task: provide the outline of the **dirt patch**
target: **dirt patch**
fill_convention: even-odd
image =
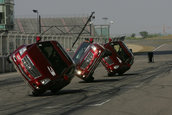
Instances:
[[[132,44],[126,44],[129,49],[132,49],[133,52],[142,52],[151,51],[155,48],[154,47],[150,46],[144,46]]]
[[[172,35],[168,35],[166,36],[161,36],[150,38],[146,38],[149,39],[172,39]]]

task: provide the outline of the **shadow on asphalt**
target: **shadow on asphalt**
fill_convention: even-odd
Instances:
[[[93,83],[106,82],[114,82],[119,81],[126,78],[127,77],[135,75],[138,75],[138,73],[133,73],[129,74],[124,74],[120,76],[115,75],[113,76],[108,77],[110,76],[103,76],[107,78],[105,79],[95,79],[95,80],[91,82],[81,81],[78,83]]]
[[[139,75],[141,73],[130,73],[121,75],[122,76],[128,76]]]
[[[37,96],[33,96],[31,93],[29,96],[34,97],[40,97],[53,96],[57,96],[70,94],[74,94],[84,92],[86,91],[81,89],[75,90],[62,90],[64,89],[60,90],[59,92],[55,93],[53,93],[49,91],[46,92],[41,95]]]

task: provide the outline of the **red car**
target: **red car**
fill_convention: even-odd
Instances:
[[[21,73],[23,79],[33,90],[33,95],[39,95],[43,93],[47,90],[51,90],[54,93],[58,91],[65,86],[70,83],[71,80],[74,76],[75,68],[75,64],[74,62],[62,47],[57,41],[43,41],[45,42],[40,42],[34,43],[30,45],[22,45],[9,56],[10,61],[13,62],[14,66],[15,66],[19,73]]]
[[[75,53],[73,57],[74,62],[75,60],[76,66],[76,76],[86,81],[86,82],[90,82],[94,80],[93,74],[96,68],[101,61],[103,56],[105,55],[105,51],[104,47],[99,44],[95,43],[85,42],[83,42],[78,48]]]
[[[103,57],[101,62],[104,66],[108,72],[108,76],[111,76],[116,74],[117,72],[120,76],[121,75],[126,72],[126,71],[130,69],[131,65],[133,64],[134,58],[133,54],[122,41],[111,41],[108,43],[104,44],[104,47],[110,51],[111,51],[111,55],[104,58]]]

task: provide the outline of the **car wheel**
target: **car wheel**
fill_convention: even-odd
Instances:
[[[33,96],[38,96],[42,95],[45,91],[41,91],[35,90],[33,91],[32,92]]]
[[[60,87],[56,88],[58,87],[54,88],[52,88],[50,89],[51,93],[56,94],[58,91],[59,93],[59,90],[63,88],[62,86]]]
[[[108,72],[108,76],[110,77],[114,75],[114,73],[110,72]]]
[[[61,83],[58,83],[58,82],[50,88],[51,93],[56,94],[58,92],[64,87],[70,83],[69,81],[61,81]]]
[[[85,81],[88,82],[93,82],[94,81],[94,77],[92,76],[90,76],[86,78]]]
[[[118,75],[121,76],[123,75],[123,72],[119,72]]]
[[[56,94],[59,90],[60,89],[51,89],[51,93]]]
[[[10,63],[11,63],[10,59],[10,55],[8,56],[7,57],[7,62]]]

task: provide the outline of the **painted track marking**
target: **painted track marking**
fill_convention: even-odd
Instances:
[[[154,51],[155,51],[166,45],[167,44],[163,44],[153,50]]]
[[[91,106],[101,106],[110,101],[112,99],[109,99],[105,101],[97,104],[88,105]]]

